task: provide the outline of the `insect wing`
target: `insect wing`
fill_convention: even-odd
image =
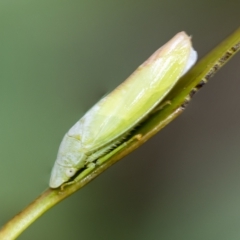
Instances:
[[[141,65],[137,69],[131,76],[108,95],[102,99],[87,112],[79,122],[78,121],[68,133],[76,138],[77,134],[80,139],[84,152],[90,152],[98,149],[117,139],[137,125],[146,115],[150,113],[153,108],[159,104],[176,83],[183,73],[195,63],[197,57],[195,52],[192,48],[191,39],[183,32],[179,33],[151,56],[148,60]]]

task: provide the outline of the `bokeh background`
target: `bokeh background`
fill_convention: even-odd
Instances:
[[[193,37],[194,46],[200,57],[205,54],[239,26],[240,20],[239,10],[240,0],[212,0],[190,1],[164,0],[160,1],[150,0],[95,1],[87,0],[43,0],[39,1],[21,0],[0,0],[0,225],[2,225],[27,205],[47,188],[51,168],[54,162],[59,144],[66,131],[100,98],[120,83],[153,52],[178,32],[184,30]],[[197,95],[184,113],[152,139],[136,151],[112,167],[84,188],[50,210],[39,219],[20,236],[21,240],[39,239],[130,240],[155,240],[159,239],[170,240],[236,240],[240,238],[240,53],[230,61]]]

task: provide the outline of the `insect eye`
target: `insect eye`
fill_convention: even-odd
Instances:
[[[74,168],[68,168],[66,171],[66,175],[69,177],[73,177],[75,174],[77,170]]]

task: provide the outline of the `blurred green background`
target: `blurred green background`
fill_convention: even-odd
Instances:
[[[240,12],[240,0],[210,0],[192,1],[188,0],[134,1],[44,0],[39,1],[19,0],[0,0],[0,200],[0,225],[2,225],[38,196],[47,187],[51,169],[56,157],[57,149],[64,134],[99,98],[119,84],[139,65],[158,48],[178,32],[184,30],[193,37],[194,46],[201,57],[239,26]],[[240,53],[226,65],[197,95],[183,114],[147,143],[103,174],[80,191],[48,211],[18,238],[22,240],[39,239],[126,240],[134,239],[141,240],[203,240],[240,240],[240,105]]]

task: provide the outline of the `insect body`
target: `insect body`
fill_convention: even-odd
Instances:
[[[51,173],[50,188],[57,188],[74,176],[82,168],[89,166],[100,157],[112,150],[115,146],[124,141],[124,137],[150,113],[157,107],[183,74],[187,72],[196,61],[197,54],[192,47],[191,40],[184,32],[180,32],[158,50],[145,62],[125,81],[109,94],[93,106],[65,135],[60,146],[56,161]]]

